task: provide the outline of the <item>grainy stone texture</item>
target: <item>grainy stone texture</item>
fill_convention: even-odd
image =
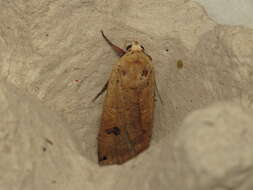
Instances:
[[[80,177],[84,179],[89,177],[89,173],[92,169],[88,162],[79,154],[70,134],[60,118],[33,97],[28,96],[23,92],[12,85],[0,80],[0,111],[1,115],[0,130],[0,152],[1,150],[0,165],[1,170],[0,177],[0,190],[19,190],[23,189],[30,190],[40,190],[45,189],[49,190],[56,189],[80,189],[84,186],[91,189],[93,185],[89,185],[89,182],[85,180],[80,180]]]
[[[253,139],[253,111],[239,103],[230,103],[226,102],[213,105],[206,108],[195,111],[186,118],[174,137],[174,154],[178,169],[177,174],[184,183],[182,183],[181,189],[190,190],[202,189],[209,190],[225,190],[229,189],[244,190],[251,190],[253,187],[253,153],[252,149]]]
[[[76,189],[155,189],[166,189],[170,188],[181,190],[187,183],[182,182],[178,176],[174,175],[179,170],[172,155],[174,130],[188,113],[218,100],[231,99],[235,97],[247,97],[251,100],[253,96],[252,90],[253,30],[242,27],[219,25],[209,18],[203,8],[195,2],[187,0],[145,0],[114,1],[104,0],[47,0],[41,1],[7,0],[0,2],[0,68],[1,90],[2,98],[0,103],[7,106],[1,108],[3,113],[11,112],[13,116],[8,123],[9,115],[2,115],[1,130],[5,130],[13,136],[11,143],[4,140],[2,146],[15,147],[16,143],[20,150],[10,154],[1,150],[1,156],[6,154],[9,167],[4,161],[0,160],[0,165],[6,166],[1,169],[0,189],[59,189],[63,190]],[[155,119],[154,136],[151,146],[147,151],[124,165],[101,168],[97,167],[96,146],[96,138],[98,130],[103,97],[95,103],[90,103],[92,99],[102,87],[110,74],[112,64],[118,59],[100,35],[101,28],[114,43],[123,47],[127,41],[135,39],[142,43],[147,51],[153,58],[156,71],[158,87],[164,102],[164,106],[157,102]],[[54,142],[59,142],[56,153],[48,155],[45,162],[41,148],[41,144],[46,134]],[[26,118],[22,132],[23,136],[17,137],[15,131],[21,126],[16,121]],[[13,130],[4,126],[13,123]],[[57,187],[51,184],[50,180],[56,180]],[[11,102],[16,102],[13,107],[8,106]],[[183,67],[176,67],[179,61]],[[61,133],[64,127],[69,131]],[[22,91],[26,91],[26,95],[22,95]],[[70,134],[76,138],[71,139]],[[47,133],[42,131],[46,129]]]
[[[207,9],[208,15],[214,19],[220,24],[239,25],[253,28],[253,16],[252,12],[253,6],[253,1],[251,0],[245,0],[241,1],[235,0],[193,0],[202,4]]]

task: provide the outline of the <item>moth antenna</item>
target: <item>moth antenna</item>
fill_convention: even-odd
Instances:
[[[104,35],[103,30],[101,30],[101,33],[103,37],[106,41],[112,48],[117,54],[117,55],[121,57],[122,56],[127,52],[125,51],[119,47],[115,45]]]
[[[155,90],[158,97],[162,105],[163,105],[163,101],[160,95],[158,88],[156,84],[156,80],[154,83],[155,83]]]
[[[95,102],[98,97],[104,93],[107,89],[108,85],[108,80],[106,83],[100,91],[92,100],[92,102]]]

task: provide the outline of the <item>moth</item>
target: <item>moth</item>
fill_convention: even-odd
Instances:
[[[134,41],[124,50],[114,45],[104,34],[102,30],[101,32],[102,36],[119,56],[120,58],[118,62],[114,65],[109,79],[102,89],[93,100],[94,101],[107,90],[106,96],[104,101],[100,127],[97,139],[97,143],[98,159],[99,165],[104,165],[121,164],[134,157],[149,147],[152,134],[154,116],[155,100],[155,91],[156,87],[154,70],[152,63],[152,58],[145,51],[143,46],[136,41]]]

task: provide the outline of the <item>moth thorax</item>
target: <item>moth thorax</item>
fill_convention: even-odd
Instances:
[[[142,51],[142,48],[140,44],[136,41],[132,42],[131,52],[132,51]]]

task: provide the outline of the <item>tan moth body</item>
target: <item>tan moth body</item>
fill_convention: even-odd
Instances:
[[[98,140],[98,159],[100,165],[121,164],[130,159],[149,147],[150,141],[152,134],[154,109],[155,81],[153,68],[150,57],[145,53],[144,48],[135,41],[130,47],[113,67],[107,86],[107,93],[104,102],[100,128],[97,140]]]

